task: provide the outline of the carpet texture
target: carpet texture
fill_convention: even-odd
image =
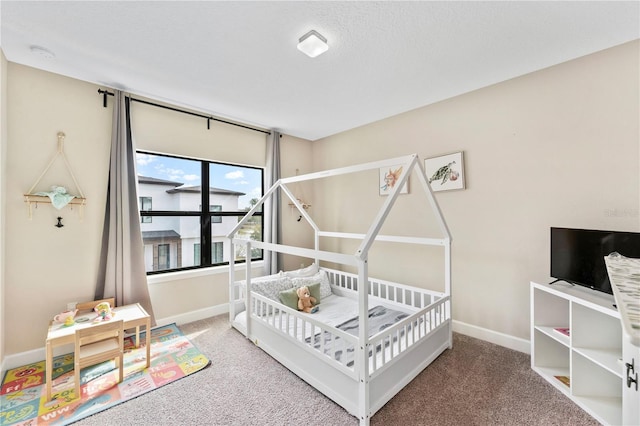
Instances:
[[[74,397],[73,354],[62,355],[54,358],[53,363],[52,401],[47,402],[44,381],[45,361],[34,363],[7,371],[3,379],[0,398],[0,425],[67,425],[78,420],[132,399],[201,370],[210,364],[209,360],[189,341],[175,325],[169,325],[151,330],[151,368],[145,368],[146,360],[146,347],[135,348],[132,337],[125,338],[124,373],[123,383],[117,383],[118,376],[114,361],[110,361],[83,369],[81,373],[81,400]],[[144,332],[139,341],[144,342]]]
[[[302,425],[311,426],[358,425],[357,419],[290,372],[235,330],[230,328],[227,316],[223,315],[179,326],[183,332],[212,362],[211,367],[122,404],[79,421],[77,426],[146,425]],[[578,425],[582,426],[599,425],[596,421],[530,369],[530,357],[525,354],[455,333],[453,349],[446,351],[371,418],[372,426],[449,425],[481,426],[490,425]]]

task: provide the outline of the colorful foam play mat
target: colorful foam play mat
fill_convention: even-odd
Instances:
[[[114,360],[83,369],[81,373],[81,399],[76,399],[74,395],[73,354],[62,355],[54,358],[53,365],[52,401],[46,402],[45,371],[45,361],[34,363],[7,371],[2,382],[0,398],[0,425],[66,425],[148,392],[205,368],[210,362],[181,332],[175,324],[151,329],[151,368],[145,368],[145,361],[144,333],[141,333],[141,348],[135,348],[133,336],[125,337],[124,380],[117,384],[118,375]]]

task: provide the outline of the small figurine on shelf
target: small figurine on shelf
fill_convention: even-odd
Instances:
[[[60,210],[70,202],[70,201],[77,196],[67,193],[66,187],[54,185],[49,192],[37,192],[33,195],[48,196],[50,199],[52,204],[56,209]]]
[[[95,306],[94,311],[98,314],[94,321],[94,322],[107,321],[111,319],[114,315],[113,311],[112,311],[109,302],[102,302]]]

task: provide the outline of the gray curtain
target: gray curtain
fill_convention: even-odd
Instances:
[[[115,90],[114,101],[110,165],[99,272],[95,295],[96,299],[115,297],[117,306],[139,302],[151,317],[151,324],[156,325],[147,284],[137,196],[137,180],[135,150],[131,132],[130,117],[130,99],[120,91]]]
[[[264,232],[265,242],[278,244],[282,242],[280,225],[281,221],[281,196],[279,188],[273,196],[266,200],[264,207]],[[267,149],[265,185],[265,192],[276,182],[280,179],[281,175],[280,166],[280,142],[281,134],[276,131],[272,131],[267,141]],[[264,255],[265,269],[268,274],[276,273],[283,269],[282,259],[282,255],[278,253],[265,251]]]

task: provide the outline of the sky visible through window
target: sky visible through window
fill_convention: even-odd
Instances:
[[[187,186],[201,184],[200,161],[160,156],[143,153],[136,153],[137,169],[137,175],[179,182]],[[210,186],[223,189],[240,192],[246,194],[239,198],[239,209],[250,207],[250,199],[261,197],[261,170],[239,166],[219,164],[212,164],[210,168]]]

